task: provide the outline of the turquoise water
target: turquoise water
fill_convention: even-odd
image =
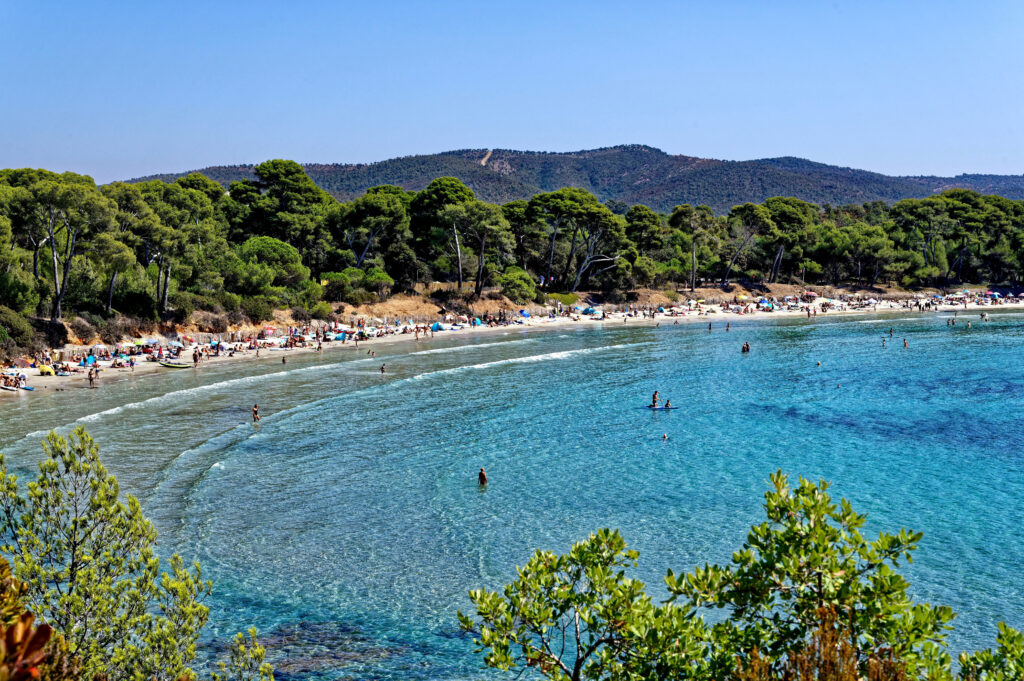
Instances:
[[[103,458],[124,489],[137,495],[160,530],[161,551],[198,559],[215,582],[211,633],[222,637],[255,623],[277,659],[279,679],[396,678],[464,679],[489,676],[456,626],[455,610],[468,608],[467,589],[501,586],[537,547],[561,551],[599,526],[617,527],[641,554],[639,574],[659,596],[667,567],[682,572],[706,561],[725,562],[757,521],[768,475],[776,469],[833,482],[833,491],[870,515],[869,530],[912,528],[926,533],[908,574],[917,599],[952,605],[960,614],[951,640],[954,651],[992,645],[997,619],[1024,627],[1024,542],[1024,461],[1021,422],[1024,417],[1024,313],[993,314],[991,323],[947,327],[944,315],[733,323],[730,333],[696,324],[635,328],[589,322],[566,330],[430,340],[415,349],[378,346],[376,360],[350,350],[254,362],[110,383],[95,391],[78,390],[0,401],[0,444],[13,464],[27,470],[39,458],[42,430],[84,423],[101,445]],[[656,388],[682,410],[656,413],[642,408]],[[258,401],[265,417],[258,429],[248,422],[250,406]],[[484,492],[475,484],[478,468],[485,467],[492,483]],[[376,372],[381,360],[389,364],[386,379]]]

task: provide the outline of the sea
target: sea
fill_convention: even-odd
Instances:
[[[951,312],[776,320],[715,319],[711,332],[703,322],[638,326],[592,321],[550,330],[510,326],[504,333],[474,336],[440,333],[427,341],[306,354],[271,352],[254,361],[105,382],[97,390],[71,389],[0,400],[0,447],[13,471],[33,476],[46,432],[84,425],[101,446],[101,459],[159,528],[159,553],[199,561],[214,585],[203,659],[218,655],[232,634],[256,626],[281,679],[495,679],[457,624],[456,611],[471,612],[470,588],[500,589],[537,548],[562,552],[600,527],[617,528],[640,556],[635,572],[657,599],[665,598],[664,573],[729,561],[752,525],[761,522],[769,475],[776,471],[831,482],[831,492],[868,515],[868,535],[905,528],[925,533],[912,564],[900,563],[916,600],[952,606],[958,615],[949,638],[951,653],[993,646],[998,620],[1024,627],[1024,313],[992,311],[989,323],[965,312],[950,326]],[[679,409],[655,413],[645,408],[655,390]],[[252,404],[259,403],[263,422],[251,423]],[[476,482],[481,467],[490,479],[485,489]]]

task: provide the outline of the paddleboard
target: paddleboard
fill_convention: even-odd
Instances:
[[[655,407],[648,405],[647,408],[653,410],[672,410],[679,409],[679,407],[671,406],[673,407]]]
[[[5,385],[1,385],[0,388],[1,389],[9,391],[13,391],[16,392],[17,388]]]
[[[21,389],[24,390],[30,391],[34,391],[34,387],[26,386],[21,386]]]

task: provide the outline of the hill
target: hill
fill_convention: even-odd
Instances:
[[[650,146],[625,145],[613,147],[564,153],[474,149],[396,158],[369,164],[304,164],[306,171],[318,185],[343,201],[359,196],[369,187],[382,184],[395,184],[410,190],[420,190],[436,177],[455,176],[472,188],[483,201],[504,202],[567,186],[583,187],[603,200],[612,199],[630,204],[642,203],[663,212],[681,203],[708,204],[721,214],[743,201],[760,202],[772,196],[792,196],[820,204],[840,205],[880,200],[890,203],[904,198],[921,197],[956,186],[1015,199],[1024,199],[1024,176],[965,174],[954,177],[916,176],[900,177],[818,163],[790,156],[746,161],[726,161],[668,154]],[[253,177],[252,165],[211,166],[198,171],[226,185],[235,180]],[[187,173],[169,173],[131,180],[173,179]]]

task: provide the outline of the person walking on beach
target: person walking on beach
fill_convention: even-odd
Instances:
[[[481,467],[478,476],[478,484],[481,486],[485,486],[488,484],[488,480],[487,476],[483,467]]]
[[[88,379],[90,388],[94,388],[95,376],[95,368],[90,368],[88,372]]]
[[[254,404],[252,408],[252,415],[254,423],[262,421],[259,413],[259,409],[258,404]]]

